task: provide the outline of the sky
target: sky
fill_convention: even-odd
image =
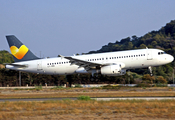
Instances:
[[[10,51],[5,36],[8,35],[14,35],[20,40],[35,54],[39,57],[55,57],[59,55],[68,56],[79,53],[88,53],[89,51],[98,50],[103,46],[108,44],[109,42],[113,43],[122,39],[128,37],[135,35],[139,37],[145,34],[154,30],[158,30],[172,20],[175,20],[175,0],[0,0],[0,50],[5,50]]]

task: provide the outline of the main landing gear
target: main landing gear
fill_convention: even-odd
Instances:
[[[91,82],[96,81],[98,81],[98,75],[99,71],[97,70],[91,70],[91,76],[90,80]],[[95,75],[94,76],[94,74],[95,74]]]

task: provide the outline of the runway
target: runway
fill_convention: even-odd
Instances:
[[[118,100],[175,100],[175,97],[118,97],[114,98],[91,98],[91,99],[99,101],[103,101]],[[54,100],[52,101],[59,100],[69,100],[67,99],[72,100],[77,100],[77,98],[23,98],[19,99],[0,99],[0,102],[4,102],[7,101],[11,102],[18,101],[50,101]]]

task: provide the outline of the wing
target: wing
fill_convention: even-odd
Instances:
[[[109,66],[107,65],[116,64],[114,63],[105,63],[105,64],[93,62],[94,61],[87,61],[75,58],[71,57],[65,57],[61,55],[58,55],[62,58],[64,58],[70,60],[71,65],[78,65],[80,67],[84,67],[87,71],[93,69],[99,69],[104,66]]]
[[[99,67],[103,66],[103,64],[91,62],[82,60],[76,58],[70,57],[63,57],[65,58],[69,60],[70,60],[72,66],[74,64],[79,66],[82,67],[83,67],[87,70],[94,68],[101,68]]]

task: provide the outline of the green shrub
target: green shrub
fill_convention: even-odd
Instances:
[[[83,87],[79,84],[75,84],[75,88],[81,88]]]
[[[80,100],[84,100],[87,101],[92,99],[88,96],[80,96],[76,99]]]

